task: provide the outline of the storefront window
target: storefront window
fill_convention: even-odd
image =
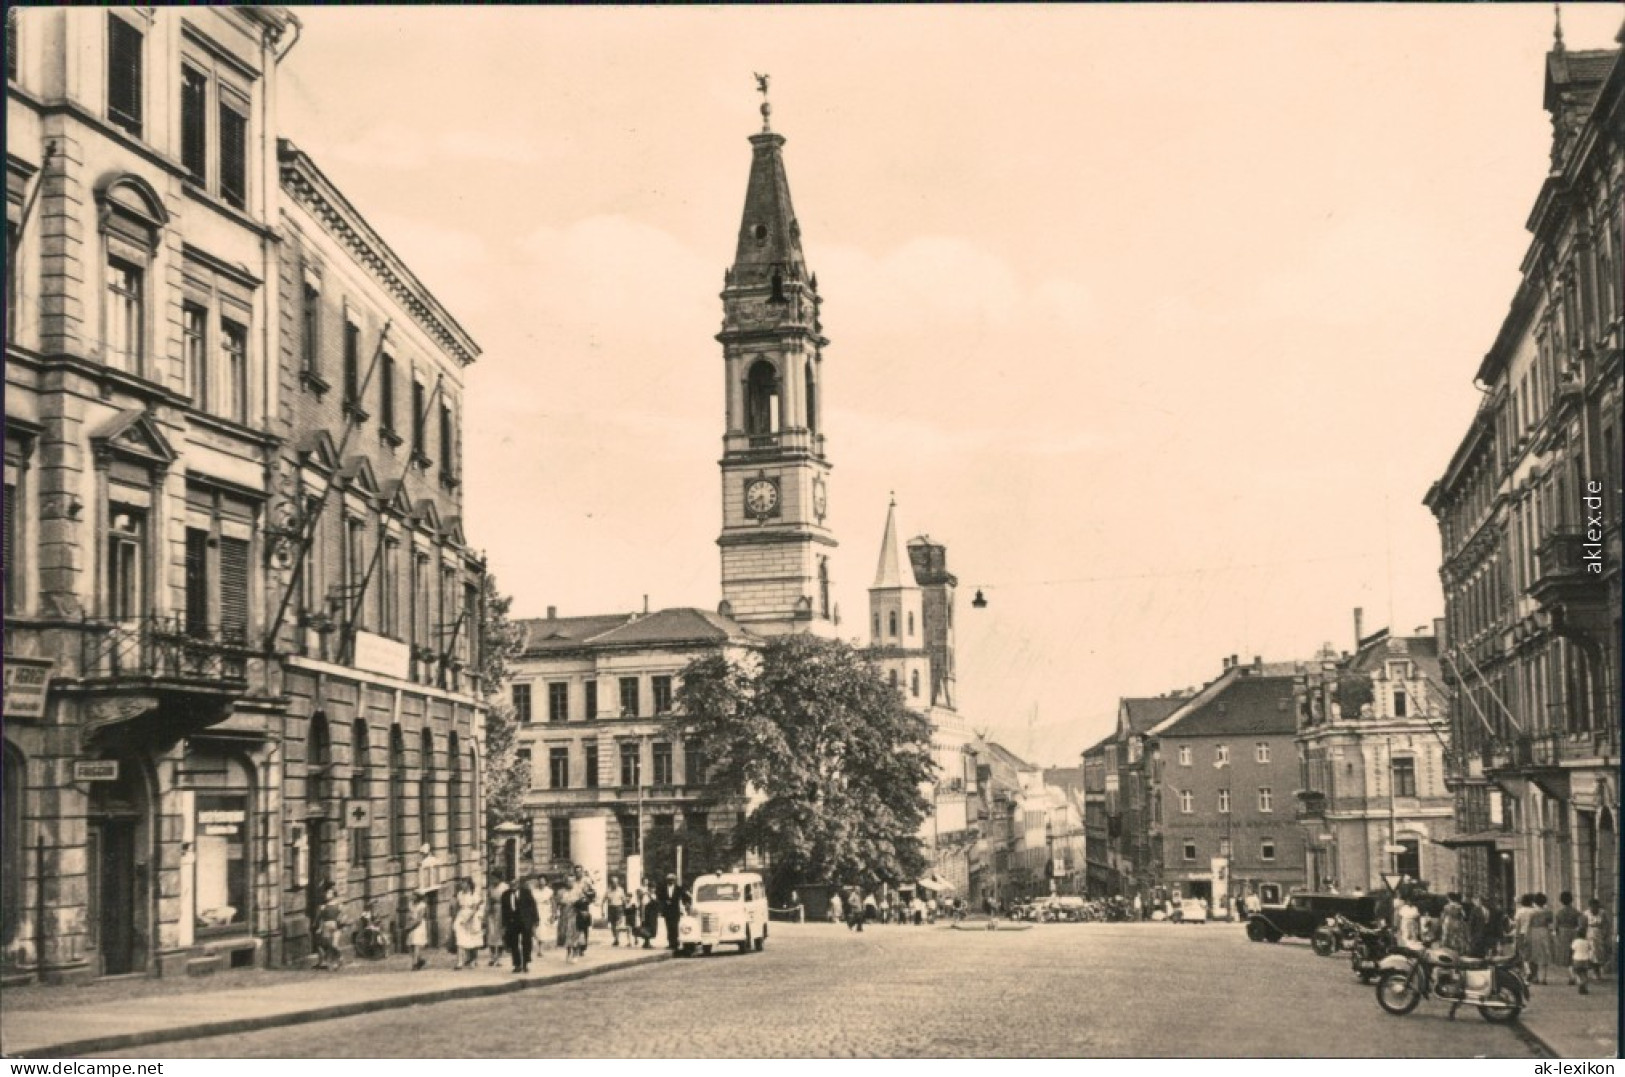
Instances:
[[[229,929],[246,925],[248,912],[249,864],[247,845],[248,823],[248,800],[246,796],[199,794],[196,799],[196,846],[195,863],[196,925],[199,932]]]

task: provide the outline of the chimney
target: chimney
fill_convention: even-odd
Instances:
[[[1433,633],[1437,641],[1436,646],[1439,652],[1443,652],[1448,645],[1446,627],[1446,619],[1442,618],[1433,618]]]
[[[1255,655],[1253,662],[1253,666],[1255,673],[1262,674],[1263,670],[1263,662],[1261,656]]]
[[[1228,657],[1222,657],[1222,668],[1224,671],[1228,671],[1231,665],[1232,660]]]
[[[1231,654],[1229,661],[1229,665],[1233,668],[1239,666],[1239,655]]]
[[[548,620],[553,620],[557,618],[557,607],[550,605],[546,609],[546,615]]]
[[[649,597],[646,592],[643,596],[643,614],[646,615],[649,613]]]
[[[1355,646],[1358,650],[1359,642],[1363,636],[1363,608],[1357,607],[1353,610],[1354,624]]]

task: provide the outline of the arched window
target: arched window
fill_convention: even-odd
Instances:
[[[436,845],[434,827],[434,739],[431,731],[425,727],[420,734],[418,814],[419,830],[419,841],[424,844]]]
[[[331,793],[329,782],[331,767],[331,742],[329,726],[324,714],[318,713],[310,718],[307,737],[306,780],[307,813],[320,814],[324,812]]]
[[[920,696],[921,688],[921,682],[918,670],[911,671],[910,681],[911,693],[916,698]]]
[[[388,761],[389,770],[388,781],[389,850],[391,857],[404,857],[406,850],[405,821],[405,799],[406,770],[404,738],[400,725],[391,726]]]
[[[907,616],[907,623],[908,635],[912,638],[915,633],[915,620],[914,615],[911,610]]]
[[[821,616],[827,619],[831,617],[830,582],[827,557],[820,557],[818,561],[818,575]]]
[[[371,804],[372,792],[370,769],[370,740],[369,727],[364,719],[356,719],[352,724],[350,782],[349,797],[353,808]],[[352,866],[363,866],[370,856],[370,827],[359,827],[348,830],[351,846],[350,862]]]
[[[888,630],[889,636],[896,638],[898,635],[898,617],[896,611],[892,611],[888,613]]]
[[[880,616],[877,611],[872,617],[873,623],[872,625],[874,638],[878,641],[881,633],[880,624]]]
[[[759,360],[750,369],[746,384],[747,398],[746,433],[753,435],[762,435],[778,433],[781,421],[780,382],[777,370],[771,362]]]
[[[448,735],[447,756],[448,767],[446,800],[447,810],[447,863],[456,863],[461,838],[462,814],[462,762],[458,734],[454,729]]]
[[[806,426],[811,434],[817,435],[819,430],[816,381],[812,364],[809,362],[805,370],[805,392]]]
[[[899,679],[897,670],[893,669],[889,671],[889,683],[892,688],[897,688],[899,684]]]

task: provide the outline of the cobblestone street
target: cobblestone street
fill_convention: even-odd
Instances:
[[[1449,1022],[1444,1005],[1426,1003],[1408,1018],[1381,1013],[1370,989],[1358,986],[1344,962],[1316,958],[1305,946],[1252,944],[1230,925],[1052,925],[996,933],[879,926],[859,935],[828,925],[776,925],[765,952],[673,962],[501,998],[449,1003],[127,1052],[128,1057],[387,1057],[1122,1056],[1531,1057],[1530,1048],[1511,1030],[1487,1024],[1468,1011]]]

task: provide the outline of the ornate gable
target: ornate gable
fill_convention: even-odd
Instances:
[[[442,522],[435,502],[431,499],[423,499],[416,503],[414,515],[423,525],[427,530],[438,535],[442,529]]]
[[[337,469],[337,455],[335,445],[329,432],[324,429],[309,432],[300,441],[296,449],[301,465],[314,467],[328,474],[332,474]]]
[[[338,473],[338,477],[346,483],[349,490],[361,495],[377,499],[380,495],[380,488],[370,460],[364,456],[355,456],[348,459]]]
[[[178,457],[150,414],[143,409],[130,409],[121,412],[91,435],[90,439],[93,449],[99,457],[118,456],[137,461],[149,467],[167,469]]]

